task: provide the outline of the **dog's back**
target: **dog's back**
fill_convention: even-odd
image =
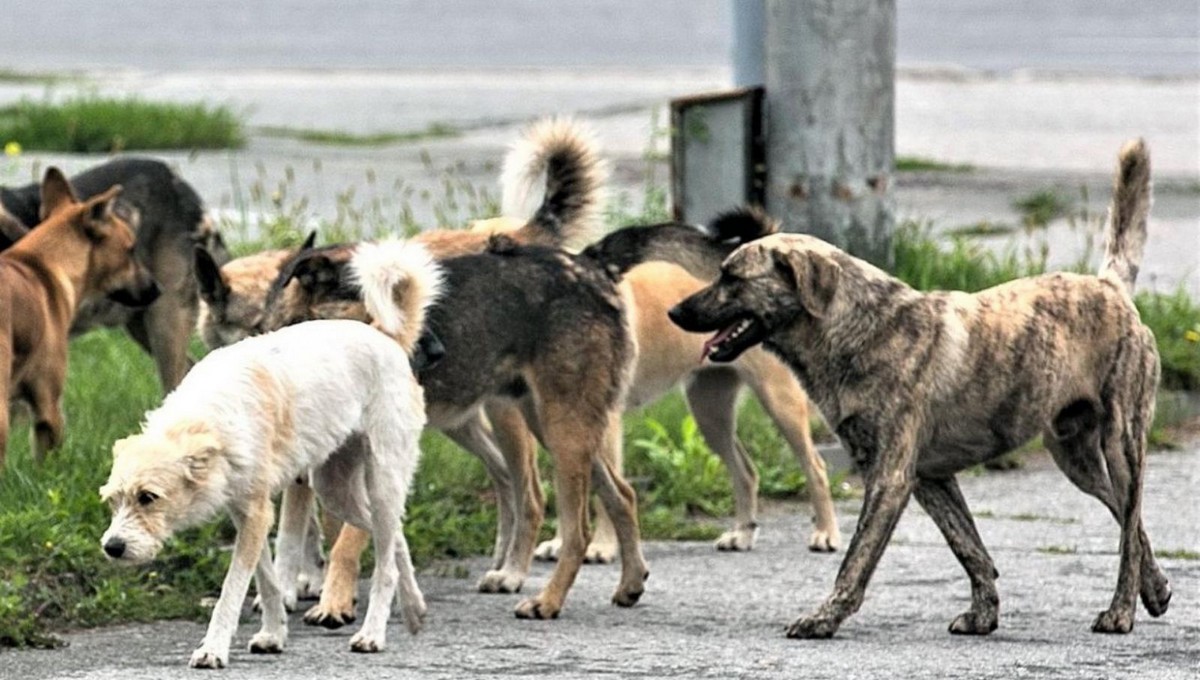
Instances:
[[[287,464],[272,471],[282,477],[272,481],[281,485],[286,477],[318,464],[353,433],[397,429],[393,436],[418,436],[424,424],[422,393],[413,379],[407,356],[394,340],[364,324],[355,321],[321,320],[292,326],[215,350],[194,367],[160,407],[147,415],[146,431],[165,430],[192,419],[207,422],[222,432],[222,441],[241,443],[242,449],[228,454],[243,457],[243,464],[256,466],[263,462],[255,460],[260,451],[288,449]]]
[[[733,210],[719,216],[707,225],[701,227],[680,223],[670,223],[625,227],[612,232],[584,249],[580,254],[601,264],[615,277],[621,276],[634,267],[645,262],[657,261],[668,262],[679,266],[695,277],[710,280],[718,276],[721,262],[738,246],[777,232],[780,228],[777,223],[756,207]]]

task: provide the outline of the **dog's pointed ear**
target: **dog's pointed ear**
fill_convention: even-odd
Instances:
[[[51,166],[47,169],[42,181],[40,190],[41,196],[41,204],[39,210],[39,220],[44,221],[52,215],[61,210],[74,206],[79,202],[73,189],[66,177],[58,167]]]
[[[783,251],[773,249],[772,254],[777,268],[795,289],[801,304],[809,314],[815,318],[823,318],[832,302],[839,284],[842,270],[838,263],[822,254],[806,251],[789,250]]]
[[[94,241],[99,241],[106,237],[112,227],[112,219],[118,197],[122,191],[122,185],[114,185],[104,192],[87,200],[84,205],[80,226],[88,238]]]
[[[215,260],[206,248],[198,246],[194,248],[194,270],[201,297],[209,305],[222,304],[228,299],[230,288],[223,276]]]
[[[283,282],[285,286],[293,279],[297,280],[305,291],[311,294],[322,291],[327,291],[338,288],[340,281],[340,273],[338,265],[327,256],[322,254],[306,258],[298,263],[291,273],[288,279]]]
[[[314,248],[317,235],[317,231],[313,229],[309,234],[299,248],[298,252],[310,250]]]

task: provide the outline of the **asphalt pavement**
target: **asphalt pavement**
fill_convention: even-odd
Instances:
[[[1093,617],[1108,605],[1116,580],[1118,529],[1100,504],[1072,487],[1047,458],[1035,458],[1022,470],[961,477],[962,488],[999,571],[1000,628],[985,638],[950,636],[946,629],[951,619],[969,605],[969,583],[930,519],[911,503],[869,587],[865,604],[830,641],[786,640],[784,626],[819,603],[828,592],[843,554],[811,554],[803,547],[809,524],[806,505],[782,504],[770,507],[754,552],[718,553],[706,542],[649,542],[645,550],[651,573],[643,600],[630,610],[608,604],[619,573],[616,565],[584,567],[558,621],[515,620],[511,610],[521,596],[474,594],[472,585],[486,567],[482,559],[448,562],[418,576],[430,609],[425,631],[411,638],[395,619],[389,629],[389,648],[377,655],[351,654],[347,643],[355,627],[332,632],[303,626],[298,613],[291,616],[291,637],[282,656],[252,656],[244,648],[258,621],[247,609],[223,678],[327,679],[332,677],[421,678],[623,677],[638,678],[1098,678],[1195,679],[1200,671],[1200,508],[1200,446],[1153,454],[1149,458],[1144,515],[1149,535],[1175,591],[1168,613],[1153,620],[1140,608],[1134,632],[1121,637],[1090,633]],[[175,621],[123,626],[67,634],[68,648],[51,651],[0,651],[0,677],[22,680],[77,679],[193,678],[186,660],[203,635],[203,623]],[[855,527],[857,502],[839,502],[841,528],[848,537]],[[550,565],[537,565],[525,591],[532,592],[546,581]]]

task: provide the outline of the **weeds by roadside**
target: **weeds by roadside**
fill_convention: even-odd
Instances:
[[[0,108],[0,142],[17,142],[28,150],[92,153],[164,149],[211,149],[240,148],[246,142],[240,118],[228,107],[196,103],[151,102],[134,97],[117,98],[94,95],[77,95],[61,100],[44,100],[23,99],[15,104]]]

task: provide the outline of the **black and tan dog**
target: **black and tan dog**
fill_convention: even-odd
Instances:
[[[515,242],[555,247],[584,244],[595,230],[606,171],[589,131],[570,120],[550,119],[531,126],[506,160],[506,171],[544,178],[544,197],[530,220],[499,219],[478,221],[471,230],[447,229],[424,232],[414,237],[440,259],[484,251],[493,233],[501,231]],[[456,442],[480,458],[495,486],[499,516],[493,567],[478,584],[483,592],[516,592],[524,582],[543,515],[541,493],[533,467],[537,445],[519,408],[512,401],[493,400],[452,425],[430,418]],[[240,258],[220,267],[202,252],[196,253],[203,303],[198,330],[210,347],[220,346],[277,325],[277,318],[264,323],[267,290],[283,268],[288,270],[283,278],[304,283],[278,287],[270,304],[278,315],[305,308],[308,302],[301,294],[306,288],[336,282],[352,251],[351,247],[310,250],[311,241],[298,251],[273,251]],[[369,539],[366,533],[347,527],[334,546],[320,602],[305,615],[308,622],[335,628],[353,619],[353,600],[360,554]],[[315,594],[320,580],[311,578],[320,568],[309,531],[299,595]],[[362,313],[359,303],[341,309],[329,301],[310,312],[340,318]],[[283,514],[291,516],[307,505],[301,487],[285,493]],[[277,553],[286,557],[294,548],[280,548]],[[292,575],[280,573],[286,587]],[[280,540],[288,539],[290,532],[281,531]],[[491,342],[483,336],[476,341]]]
[[[626,405],[628,410],[645,406],[682,383],[690,409],[703,436],[729,470],[735,501],[735,525],[716,540],[718,550],[751,550],[756,540],[758,479],[754,464],[736,436],[737,402],[743,387],[750,388],[785,438],[806,473],[815,524],[807,542],[810,550],[835,551],[841,543],[825,466],[812,441],[808,419],[808,400],[796,379],[781,361],[762,349],[751,349],[729,365],[714,365],[702,355],[704,336],[683,331],[668,321],[667,310],[717,277],[721,262],[740,245],[776,232],[779,226],[761,211],[752,209],[727,212],[703,228],[677,223],[628,227],[614,231],[581,251],[581,256],[597,262],[616,277],[630,302],[631,323],[637,339],[638,355]],[[615,536],[601,506],[597,512],[597,527],[587,558],[592,561],[610,561],[616,553]],[[537,558],[554,558],[558,542],[547,542],[538,547]],[[619,446],[613,452],[619,469],[622,451]]]
[[[123,188],[119,201],[136,236],[136,256],[155,278],[162,292],[158,300],[144,309],[132,309],[101,298],[80,306],[71,330],[73,336],[98,326],[122,326],[155,360],[164,392],[178,384],[190,365],[187,349],[198,311],[197,285],[192,273],[193,246],[202,245],[221,264],[228,259],[222,240],[206,218],[203,203],[195,191],[163,162],[151,159],[123,158],[104,163],[71,178],[71,186],[86,200],[119,183]],[[23,236],[46,215],[37,184],[16,188],[0,188],[0,248],[6,248]]]
[[[39,460],[62,442],[65,427],[60,405],[68,362],[68,332],[79,308],[106,299],[118,304],[142,307],[155,301],[159,287],[134,255],[134,234],[114,206],[122,187],[115,186],[83,203],[77,200],[68,181],[57,168],[49,168],[40,187],[40,200],[46,218],[29,234],[0,254],[0,367],[0,388],[5,389],[0,405],[0,467],[4,460],[8,438],[10,400],[25,401],[34,414],[34,452]]]
[[[972,295],[958,292],[920,293],[876,268],[814,237],[777,234],[739,248],[725,261],[717,281],[672,309],[671,319],[691,332],[718,331],[705,348],[714,361],[730,361],[761,342],[789,365],[832,424],[864,477],[866,492],[859,522],[830,597],[813,615],[799,619],[788,630],[789,637],[828,638],[862,603],[865,589],[910,495],[929,513],[971,579],[972,607],[949,624],[951,633],[988,635],[998,624],[997,572],[981,541],[954,477],[957,472],[1004,454],[1041,434],[1056,463],[1073,483],[1105,504],[1121,525],[1120,571],[1111,605],[1095,620],[1093,631],[1119,634],[1132,630],[1138,593],[1152,617],[1165,613],[1172,592],[1156,561],[1141,521],[1141,501],[1146,439],[1153,415],[1159,363],[1154,337],[1142,323],[1130,296],[1143,250],[1150,197],[1149,156],[1140,140],[1122,149],[1109,219],[1105,260],[1097,276],[1057,273],[1017,280]]]
[[[647,571],[640,551],[635,494],[602,452],[621,439],[620,414],[636,347],[627,324],[623,300],[605,271],[587,258],[577,258],[557,249],[520,245],[506,236],[492,236],[484,253],[440,260],[445,277],[443,298],[428,311],[427,326],[445,345],[444,360],[419,376],[425,392],[428,422],[458,439],[465,424],[479,421],[481,408],[498,403],[515,407],[554,460],[559,523],[564,540],[555,571],[543,592],[518,604],[515,614],[522,618],[555,618],[585,556],[588,530],[586,502],[590,480],[595,479],[599,495],[614,523],[622,561],[622,578],[612,600],[620,606],[633,606],[642,594]],[[366,318],[358,290],[346,268],[355,245],[309,250],[287,263],[269,297],[262,331],[310,320],[325,318]],[[537,507],[527,532],[515,537],[511,551],[527,570],[542,511]],[[530,457],[511,462],[514,485],[525,488]],[[322,600],[337,590],[327,581]]]

